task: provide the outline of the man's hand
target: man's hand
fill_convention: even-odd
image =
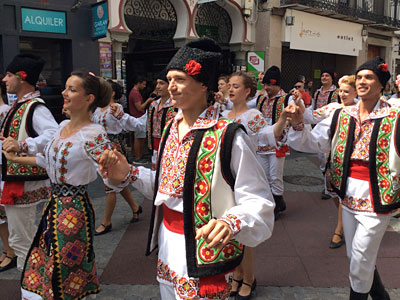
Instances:
[[[125,179],[130,169],[130,166],[125,157],[120,153],[116,150],[111,151],[109,150],[105,150],[102,155],[98,160],[98,165],[100,174],[104,178],[108,178],[112,184],[118,185]]]
[[[297,125],[303,122],[304,118],[304,111],[305,109],[301,102],[298,107],[295,103],[290,103],[285,109],[285,114],[286,112],[287,119],[292,125],[293,126]]]
[[[20,149],[18,141],[11,137],[4,138],[3,136],[0,136],[0,140],[2,141],[2,149],[8,152],[20,152]]]
[[[218,91],[219,92],[215,92],[214,95],[214,100],[219,103],[222,104],[226,104],[226,101],[222,92]]]
[[[223,221],[212,219],[206,225],[201,228],[197,230],[196,240],[202,238],[208,243],[207,248],[221,248],[225,246],[229,241],[232,238],[233,234],[228,224]]]

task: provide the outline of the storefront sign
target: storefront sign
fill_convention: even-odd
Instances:
[[[99,43],[99,47],[100,65],[100,76],[106,78],[112,78],[112,47],[111,43]]]
[[[361,34],[363,25],[316,15],[295,10],[286,10],[286,16],[294,16],[294,22],[293,26],[284,25],[285,29],[284,41],[290,42],[290,48],[298,50],[310,51],[336,54],[354,56],[358,56],[359,52],[362,48],[362,38]]]
[[[54,33],[67,34],[66,25],[66,12],[44,10],[25,8],[21,8],[21,14],[22,30],[27,31],[45,32]]]
[[[247,71],[252,72],[257,79],[260,72],[264,72],[264,68],[265,68],[264,62],[265,52],[261,51],[257,51],[259,52],[248,52],[247,55]],[[258,87],[257,85],[258,90],[262,89],[262,87],[259,81],[258,82]]]
[[[108,10],[107,1],[103,1],[92,5],[93,25],[93,38],[98,38],[105,37],[107,34],[108,20]]]

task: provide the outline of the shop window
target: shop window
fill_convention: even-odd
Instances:
[[[124,9],[125,22],[132,33],[131,37],[135,39],[162,41],[166,41],[172,38],[175,34],[177,23],[177,16],[173,6],[168,0],[127,0]]]
[[[195,26],[198,36],[202,37],[204,36],[209,37],[215,40],[222,45],[228,45],[231,38],[232,32],[232,23],[229,15],[226,10],[217,4],[213,3],[200,4],[196,12],[195,21]]]

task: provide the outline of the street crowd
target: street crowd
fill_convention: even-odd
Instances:
[[[68,77],[62,95],[64,102],[62,110],[67,119],[58,124],[35,88],[45,61],[34,54],[19,54],[10,63],[2,80],[6,93],[16,95],[16,100],[8,105],[0,99],[0,115],[2,152],[1,167],[0,235],[4,249],[0,257],[0,273],[16,267],[21,271],[21,299],[77,299],[94,298],[100,290],[93,247],[94,235],[99,237],[112,231],[112,216],[116,203],[116,194],[120,193],[132,209],[132,223],[137,222],[143,210],[131,195],[129,184],[153,202],[146,255],[158,250],[157,277],[162,299],[251,299],[258,283],[254,275],[254,248],[272,236],[274,222],[278,222],[287,209],[284,197],[283,170],[289,147],[299,151],[318,154],[320,167],[325,179],[325,188],[320,197],[333,200],[337,208],[338,216],[329,247],[333,249],[345,245],[349,262],[349,299],[390,300],[375,264],[381,241],[391,218],[400,206],[400,75],[395,79],[395,93],[390,93],[390,73],[384,59],[376,57],[362,64],[352,73],[339,78],[332,67],[321,71],[321,87],[313,92],[312,83],[300,74],[290,91],[285,92],[281,87],[281,73],[278,67],[272,66],[257,77],[252,73],[241,71],[230,74],[219,74],[219,65],[222,55],[221,47],[210,38],[200,38],[181,47],[163,71],[157,75],[154,93],[145,101],[140,93],[146,86],[146,80],[138,75],[128,96],[129,108],[127,113],[119,102],[123,95],[123,88],[116,82],[104,79],[85,69],[74,70]],[[87,186],[99,175],[103,178],[106,195],[104,217],[99,227],[94,225],[94,210],[87,193]],[[133,132],[133,163],[128,163],[125,132]],[[45,202],[39,224],[35,224],[36,207],[39,202]],[[144,147],[151,151],[151,168],[145,167]]]

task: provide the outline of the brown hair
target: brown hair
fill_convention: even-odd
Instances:
[[[112,94],[112,89],[110,84],[106,82],[103,78],[96,76],[92,73],[86,70],[82,69],[80,70],[76,70],[71,73],[71,76],[75,76],[79,77],[82,81],[82,85],[87,95],[93,94],[95,98],[93,102],[90,104],[89,109],[90,111],[94,112],[97,107],[105,107],[109,105]]]
[[[241,77],[243,81],[243,83],[246,89],[249,88],[250,90],[250,94],[249,94],[247,99],[246,100],[250,99],[254,97],[257,91],[257,80],[253,73],[241,71],[239,71],[232,74],[231,74],[230,78],[236,76]]]
[[[227,84],[229,82],[229,78],[230,76],[225,74],[221,74],[218,78],[218,82],[220,80],[224,80]]]

